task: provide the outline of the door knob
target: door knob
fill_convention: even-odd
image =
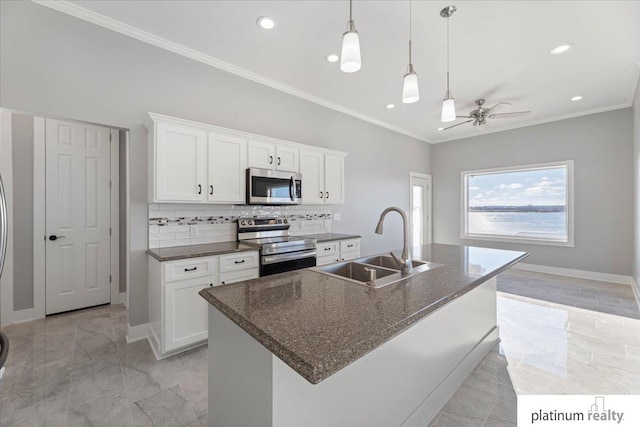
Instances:
[[[62,239],[66,237],[64,236],[62,236],[50,235],[49,238],[50,241],[54,241],[58,239]]]

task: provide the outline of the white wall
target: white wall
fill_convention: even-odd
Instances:
[[[33,113],[82,120],[130,129],[131,276],[130,309],[130,325],[138,325],[147,322],[147,189],[146,184],[147,160],[146,131],[143,126],[146,113],[150,111],[250,132],[348,152],[346,160],[346,204],[333,209],[342,214],[342,221],[332,224],[333,231],[362,234],[362,253],[380,252],[401,246],[401,229],[399,218],[389,218],[384,237],[372,234],[379,214],[388,205],[397,205],[405,209],[409,208],[409,171],[430,173],[430,146],[425,143],[249,81],[32,3],[2,1],[0,7],[0,106]]]
[[[636,90],[633,107],[633,170],[634,174],[633,179],[633,213],[634,231],[633,235],[634,239],[633,262],[633,276],[638,294],[640,296],[640,81]]]
[[[526,251],[531,254],[526,263],[630,276],[632,272],[633,220],[631,195],[633,194],[632,133],[631,108],[613,111],[438,144],[432,147],[432,168],[434,192],[434,242],[460,244],[461,171],[541,163],[574,159],[575,229],[575,248],[464,240],[465,244]]]

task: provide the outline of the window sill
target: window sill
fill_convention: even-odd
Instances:
[[[489,241],[496,242],[500,242],[522,244],[567,247],[574,247],[574,243],[572,238],[570,238],[566,241],[542,239],[538,239],[527,237],[506,236],[478,234],[470,235],[469,234],[465,235],[464,234],[459,237],[463,240]]]

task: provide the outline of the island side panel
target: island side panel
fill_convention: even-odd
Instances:
[[[209,326],[208,349],[209,364],[208,385],[208,426],[213,427],[272,427],[272,353],[225,316],[213,306],[209,306]]]
[[[496,279],[493,278],[431,314],[388,342],[316,385],[311,384],[277,358],[273,357],[273,425],[280,427],[311,427],[364,425],[368,427],[423,426],[432,418],[455,390],[498,340],[496,321]],[[210,418],[216,414],[209,411]]]

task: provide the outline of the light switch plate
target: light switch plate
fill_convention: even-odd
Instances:
[[[195,225],[190,225],[190,236],[195,237],[199,236],[198,235],[198,226],[194,224]]]
[[[341,213],[334,213],[333,216],[333,220],[336,221],[340,221],[341,219]]]

